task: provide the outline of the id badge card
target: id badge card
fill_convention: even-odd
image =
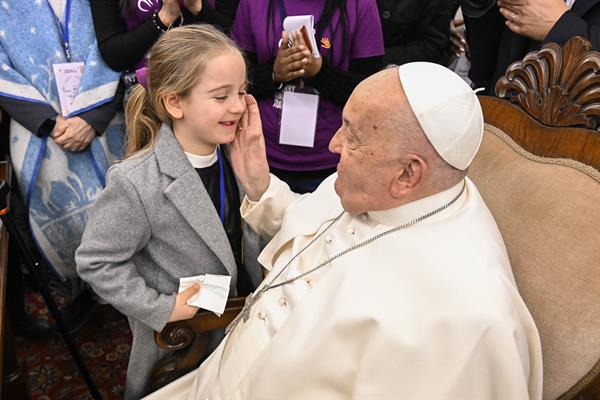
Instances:
[[[69,115],[72,109],[72,105],[76,96],[77,96],[84,68],[84,62],[72,62],[70,63],[63,63],[53,64],[53,68],[62,114],[65,117]]]
[[[280,131],[279,144],[309,147],[314,147],[317,115],[319,102],[319,96],[313,93],[304,93],[296,91],[284,91],[283,94]]]

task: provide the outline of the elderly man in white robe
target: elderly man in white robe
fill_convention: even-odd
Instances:
[[[503,241],[493,218],[466,171],[481,142],[483,127],[482,111],[474,92],[456,75],[442,67],[427,63],[411,63],[373,75],[358,86],[344,108],[342,125],[330,142],[330,150],[341,155],[337,173],[326,179],[314,193],[302,196],[292,193],[284,182],[269,174],[257,107],[250,98],[247,116],[232,149],[232,162],[247,195],[241,207],[243,217],[259,234],[273,238],[258,259],[269,272],[261,286],[247,299],[246,306],[219,347],[198,369],[149,396],[155,399],[338,399],[343,398],[466,399],[540,399],[542,391],[541,346],[536,326],[516,287]]]

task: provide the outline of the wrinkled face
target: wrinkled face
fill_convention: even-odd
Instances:
[[[354,215],[369,211],[379,210],[388,208],[389,193],[390,185],[397,170],[396,166],[398,157],[394,155],[396,147],[389,144],[392,135],[383,129],[382,119],[386,115],[379,109],[371,106],[373,100],[360,94],[360,86],[348,100],[343,112],[343,123],[332,139],[329,145],[330,151],[340,154],[340,161],[337,167],[338,177],[335,183],[335,190],[340,197],[345,210]]]
[[[178,122],[189,137],[197,142],[203,142],[208,145],[212,145],[230,143],[235,137],[238,122],[246,108],[244,96],[246,92],[246,67],[242,56],[236,51],[231,50],[218,55],[210,59],[202,72],[199,80],[188,95],[180,101],[184,117]]]

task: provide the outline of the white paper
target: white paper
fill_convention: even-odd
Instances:
[[[78,92],[80,86],[81,78],[83,74],[84,66],[84,62],[74,62],[72,63],[67,63],[53,64],[53,68],[55,77],[62,115],[66,117],[70,114],[72,104]]]
[[[229,294],[231,278],[230,276],[205,274],[196,276],[180,278],[179,294],[196,283],[201,284],[200,291],[188,300],[186,304],[208,310],[213,312],[220,317],[224,311]]]
[[[320,58],[320,53],[319,53],[316,41],[314,34],[314,15],[302,15],[300,16],[289,16],[284,19],[283,24],[283,29],[290,34],[295,31],[299,30],[303,26],[305,26],[307,30],[308,36],[312,50],[312,54],[314,58]]]
[[[309,147],[314,147],[316,123],[319,99],[319,95],[292,92],[286,90],[283,94],[283,101],[279,143],[282,144]]]

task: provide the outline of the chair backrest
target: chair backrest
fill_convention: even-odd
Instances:
[[[469,171],[469,175],[476,184],[495,218],[504,239],[519,289],[536,322],[541,337],[544,363],[544,399],[571,399],[584,388],[595,385],[600,374],[600,134],[594,130],[596,123],[595,116],[600,114],[600,53],[589,51],[590,44],[582,38],[573,38],[562,48],[552,43],[526,56],[523,61],[511,65],[496,87],[498,95],[505,98],[480,97],[486,123],[482,146]]]

